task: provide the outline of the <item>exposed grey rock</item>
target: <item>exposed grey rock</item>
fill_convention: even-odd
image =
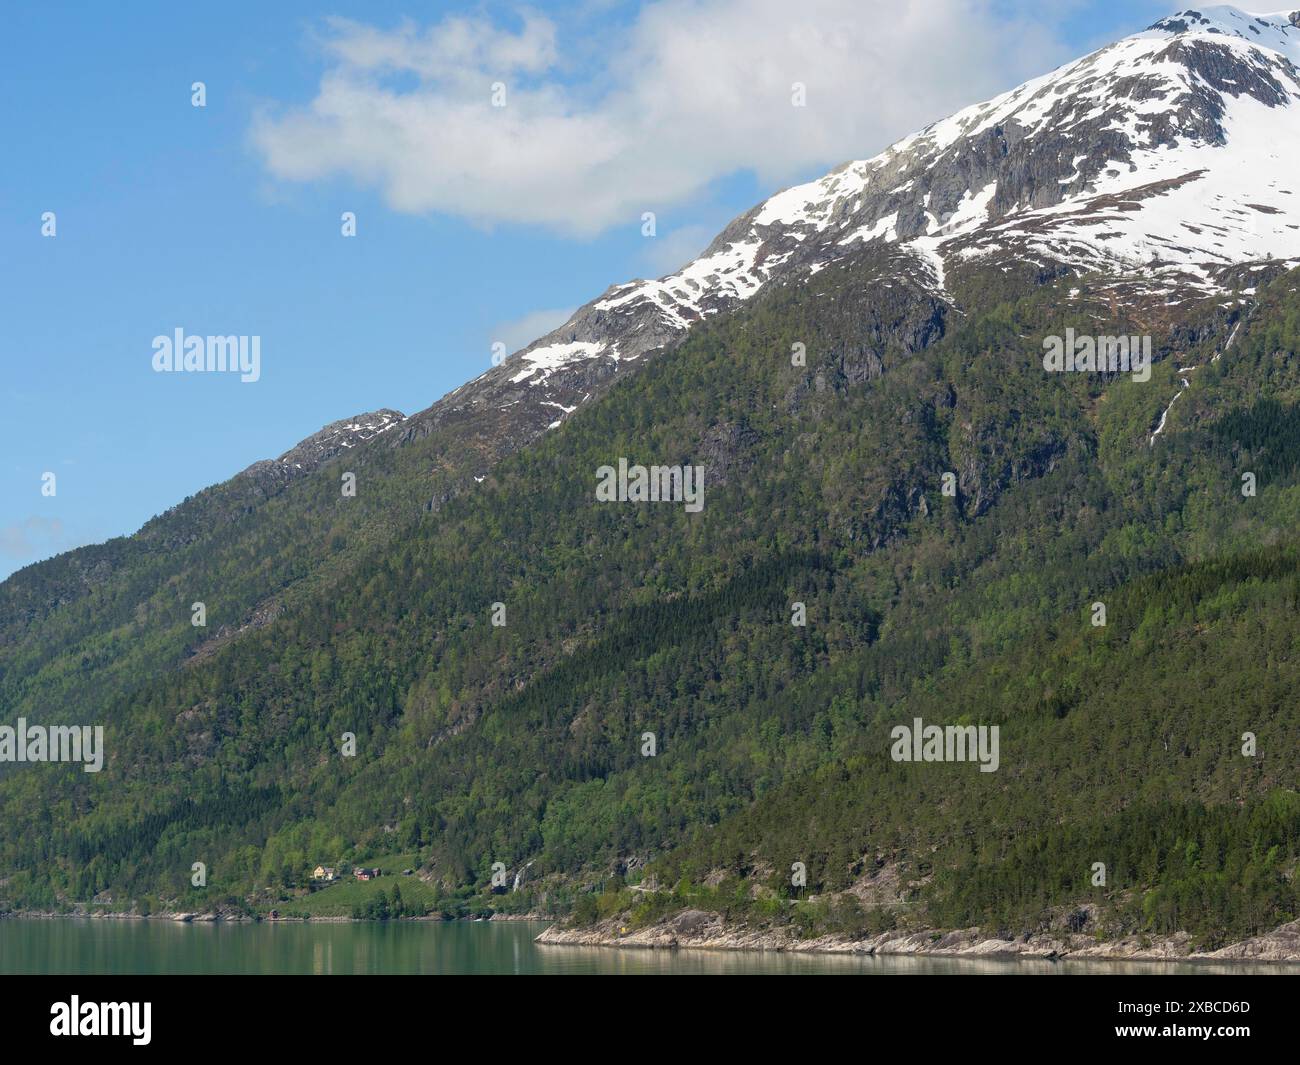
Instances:
[[[1300,958],[1300,919],[1282,926],[1264,935],[1254,937],[1209,953],[1205,957],[1217,959],[1278,961],[1294,961]]]
[[[690,909],[649,927],[631,929],[614,918],[586,928],[565,928],[554,924],[536,938],[542,944],[664,949],[745,950],[805,953],[984,958],[1066,959],[1120,961],[1235,961],[1300,962],[1300,920],[1268,933],[1212,952],[1196,952],[1191,935],[1181,932],[1162,937],[1126,936],[1106,940],[1062,930],[1027,935],[1014,939],[976,929],[892,931],[862,939],[827,936],[814,939],[798,939],[790,927],[760,929],[728,925],[718,913]]]
[[[276,459],[259,461],[248,467],[238,476],[252,480],[270,495],[290,482],[306,475],[340,454],[367,442],[399,425],[406,417],[400,412],[388,408],[332,422],[299,443]]]

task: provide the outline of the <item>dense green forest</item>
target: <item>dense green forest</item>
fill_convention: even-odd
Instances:
[[[747,920],[793,922],[807,934],[912,925],[1035,930],[1069,907],[1095,906],[1108,931],[1190,932],[1207,944],[1274,926],[1300,913],[1293,872],[1300,857],[1300,723],[1293,706],[1300,637],[1300,306],[1294,273],[1265,284],[1251,303],[1210,299],[1147,319],[1079,279],[1031,286],[972,269],[952,280],[960,311],[870,254],[826,268],[805,285],[771,288],[736,313],[710,320],[433,514],[422,505],[457,436],[368,452],[366,500],[337,499],[337,463],[253,507],[220,490],[158,520],[176,539],[120,541],[60,558],[0,586],[0,700],[6,717],[106,722],[109,756],[101,774],[50,764],[0,776],[0,901],[11,907],[310,908],[313,865],[360,863],[397,850],[418,854],[420,888],[357,903],[358,916],[537,908],[589,920],[625,910],[640,922],[688,904],[712,906]],[[1070,325],[1092,332],[1153,334],[1158,358],[1151,381],[1043,373],[1039,340]],[[706,467],[706,508],[597,503],[595,469],[616,460]],[[1001,768],[891,761],[889,728],[914,720],[1000,727]],[[277,617],[189,660],[188,606],[198,586],[232,620],[275,597]],[[60,584],[108,551],[127,578],[66,595]],[[865,905],[846,891],[888,870],[899,886],[891,899]],[[1198,367],[1160,437],[1150,438],[1187,365]],[[793,861],[806,863],[807,888],[789,887]],[[205,863],[207,885],[191,884],[192,863]],[[1106,864],[1106,886],[1091,885],[1093,864]]]

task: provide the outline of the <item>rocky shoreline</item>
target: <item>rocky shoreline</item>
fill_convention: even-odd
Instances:
[[[540,945],[612,947],[622,949],[784,952],[805,954],[902,956],[992,959],[1190,962],[1234,962],[1300,964],[1300,920],[1214,951],[1196,951],[1187,932],[1164,937],[1133,936],[1101,941],[1092,936],[1053,933],[1032,934],[1013,939],[990,936],[977,929],[888,932],[862,939],[827,936],[804,940],[796,938],[789,929],[758,929],[727,925],[718,914],[690,909],[654,925],[631,931],[616,918],[589,927],[567,928],[554,922],[534,939]],[[198,923],[370,923],[347,916],[304,917],[273,914],[250,915],[240,912],[167,912],[148,914],[106,911],[7,911],[0,919],[77,919]],[[490,918],[454,918],[458,920],[554,921],[553,917],[537,914],[495,914]],[[446,920],[438,915],[392,919],[421,922]]]
[[[553,925],[536,937],[539,944],[647,949],[676,949],[937,957],[1110,960],[1136,961],[1221,962],[1226,961],[1300,963],[1300,919],[1269,932],[1210,952],[1194,951],[1190,934],[1182,933],[1166,937],[1133,936],[1103,941],[1084,935],[1033,934],[1015,939],[991,937],[975,929],[948,931],[889,932],[863,939],[847,939],[831,936],[799,941],[787,930],[758,930],[727,926],[718,914],[690,910],[645,929],[628,930],[615,919],[587,928],[575,929]]]

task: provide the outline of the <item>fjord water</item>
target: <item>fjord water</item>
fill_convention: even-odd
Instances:
[[[533,940],[547,926],[542,922],[510,921],[454,922],[185,924],[162,920],[44,919],[0,919],[0,974],[759,974],[1011,974],[1078,975],[1129,973],[1280,973],[1297,971],[1295,966],[967,960],[940,958],[883,958],[725,951],[661,951],[588,947],[539,946]]]

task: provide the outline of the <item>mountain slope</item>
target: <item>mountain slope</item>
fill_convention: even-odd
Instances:
[[[13,890],[33,891],[35,871],[73,899],[131,888],[202,904],[185,886],[183,853],[204,847],[219,897],[271,880],[292,891],[319,850],[360,858],[397,846],[419,849],[443,885],[481,882],[494,859],[548,878],[611,862],[634,868],[685,832],[742,813],[752,799],[819,767],[900,693],[966,661],[977,667],[998,649],[1130,576],[1166,567],[1192,548],[1187,536],[1235,526],[1223,549],[1282,535],[1295,516],[1296,485],[1283,462],[1249,515],[1233,503],[1234,458],[1220,443],[1206,466],[1200,441],[1162,451],[1145,490],[1135,493],[1130,479],[1153,456],[1143,439],[1159,396],[1129,380],[1061,395],[1018,340],[1056,313],[1050,291],[1015,310],[997,309],[920,353],[889,345],[883,375],[847,381],[840,367],[869,329],[855,301],[879,306],[889,291],[860,284],[879,264],[829,270],[810,289],[774,290],[745,313],[702,332],[487,481],[481,495],[461,497],[397,548],[375,552],[347,588],[232,645],[213,660],[115,707],[114,752],[101,780],[70,773],[58,783],[80,818],[14,824],[3,856]],[[616,452],[667,455],[699,448],[713,426],[740,421],[727,479],[691,526],[680,509],[594,506],[589,471]],[[1271,331],[1295,315],[1294,278],[1290,278],[1217,366],[1242,378],[1202,384],[1229,410],[1256,385]],[[980,517],[941,501],[941,471],[965,464],[976,471],[986,503]],[[804,371],[780,357],[791,334],[808,337],[817,361]],[[186,829],[183,803],[225,803],[214,825]],[[31,805],[32,775],[5,791],[5,811]],[[651,423],[637,418],[652,396],[680,414]],[[1265,383],[1269,392],[1295,402],[1294,370]],[[658,733],[661,758],[641,759],[638,738],[647,727]],[[356,732],[361,753],[354,761],[337,757],[342,732]],[[808,630],[789,626],[790,602],[810,603]],[[507,603],[506,628],[488,625],[490,599]],[[234,810],[272,786],[286,798]],[[1094,427],[1089,413],[1102,395],[1111,414]],[[177,827],[156,838],[151,817]],[[1201,512],[1216,482],[1220,503]]]
[[[773,280],[805,278],[864,244],[897,244],[917,261],[911,275],[942,292],[949,273],[973,262],[1032,262],[1046,273],[1101,274],[1117,281],[1140,280],[1147,294],[1193,296],[1232,288],[1231,269],[1260,260],[1300,261],[1300,224],[1295,220],[1300,168],[1300,20],[1295,14],[1254,16],[1226,6],[1179,14],[986,103],[974,106],[899,142],[874,158],[845,164],[817,181],[781,192],[731,223],[699,258],[666,279],[620,284],[578,311],[568,323],[525,348],[502,375],[545,391],[562,389],[565,372],[594,362],[613,370],[678,337],[702,319],[735,307]]]
[[[612,290],[556,332],[430,407],[347,449],[307,445],[323,464],[287,480],[205,573],[255,606],[255,585],[286,590],[278,610],[192,656],[186,669],[123,669],[116,644],[94,661],[79,644],[51,650],[38,671],[13,656],[1,690],[47,708],[65,691],[97,694],[62,707],[78,721],[93,710],[108,726],[105,771],[31,765],[0,780],[0,898],[16,906],[309,907],[309,868],[411,853],[443,909],[629,906],[620,884],[724,883],[748,919],[782,912],[789,863],[806,861],[811,892],[838,892],[885,864],[897,873],[898,897],[877,899],[875,920],[901,921],[899,901],[936,920],[1035,925],[1055,908],[1091,900],[1111,908],[1114,927],[1165,930],[1196,891],[1195,931],[1210,939],[1292,915],[1300,833],[1292,807],[1271,796],[1300,770],[1288,702],[1300,493],[1300,273],[1285,271],[1291,218],[1249,242],[1238,232],[1161,246],[1169,264],[1107,249],[1106,229],[1174,240],[1163,204],[1197,172],[1276,174],[1262,153],[1287,143],[1297,115],[1287,84],[1292,22],[1216,12],[1178,18],[754,209],[681,276]],[[899,766],[888,757],[888,729],[914,715],[1005,727],[1002,769],[972,779],[969,766]],[[1044,373],[1042,338],[1066,331],[1153,334],[1152,377]],[[619,461],[704,466],[705,509],[598,502],[595,470]],[[1109,898],[1071,880],[1079,855],[1120,828],[1128,834]],[[1077,237],[1037,263],[1036,239],[1066,205]],[[124,559],[117,610],[162,573]],[[1277,130],[1264,142],[1236,139],[1236,116],[1257,111]],[[1249,914],[1224,897],[1225,877],[1250,874]],[[1241,731],[1254,726],[1266,761],[1237,762]],[[495,861],[519,878],[520,891],[499,897],[489,882]],[[169,631],[147,611],[133,620],[135,640]],[[356,469],[358,498],[340,498],[340,472]],[[1285,191],[1246,184],[1233,195],[1264,199]],[[1234,830],[1261,848],[1214,848]],[[1088,620],[1099,599],[1113,618],[1100,632]],[[196,859],[211,870],[202,892],[188,880]],[[1129,186],[1107,185],[1122,150]],[[1097,156],[1076,160],[1078,137],[1101,144]],[[44,625],[11,624],[31,648]],[[1040,860],[1064,820],[1068,844]],[[232,510],[250,496],[247,476],[228,497]],[[1130,861],[1141,849],[1182,863]],[[294,459],[259,471],[287,477]]]
[[[269,610],[268,596],[309,565],[312,532],[320,530],[325,540],[340,530],[329,519],[308,520],[309,508],[329,507],[329,498],[309,485],[310,476],[333,460],[365,445],[402,422],[399,412],[384,410],[334,422],[276,459],[258,463],[223,484],[213,486],[148,522],[134,535],[79,549],[21,570],[0,584],[0,708],[38,720],[60,720],[69,712],[101,713],[107,695],[178,664],[208,633],[191,625],[191,603],[202,600],[210,610],[214,629],[244,624],[257,609]],[[287,508],[296,520],[280,518]],[[366,499],[355,510],[365,513]]]
[[[242,587],[223,589],[222,622],[231,631],[260,622],[325,563],[340,568],[330,546],[366,527],[366,539],[404,527],[480,481],[496,462],[553,429],[582,404],[601,397],[615,378],[683,338],[696,323],[739,306],[768,284],[800,284],[830,263],[876,254],[883,274],[925,291],[961,311],[972,299],[966,279],[998,270],[1019,283],[1062,275],[1106,278],[1092,287],[1098,298],[1123,299],[1142,330],[1165,330],[1169,307],[1226,291],[1244,300],[1279,267],[1300,257],[1294,174],[1300,171],[1299,28],[1292,14],[1259,16],[1219,6],[1182,14],[912,135],[873,159],[846,164],[820,180],[778,194],[729,225],[698,260],[666,279],[615,286],[554,331],[366,446],[359,437],[358,462],[379,450],[421,443],[415,454],[397,461],[375,458],[387,481],[409,489],[377,509],[372,493],[324,524],[302,488],[285,499],[284,535],[272,543],[223,532],[227,559],[237,550],[271,557],[295,551]],[[197,544],[191,507],[182,507],[129,540],[82,550],[24,572],[0,590],[0,649],[19,638],[5,620],[15,618],[27,642],[104,662],[104,649],[94,647],[96,629],[120,630],[137,610],[174,612],[177,627],[166,647],[134,656],[131,669],[151,676],[180,662],[188,604],[162,605],[137,583],[129,591],[111,583],[109,574],[149,550],[152,582],[204,589],[212,579],[160,554]],[[253,508],[288,485],[294,462],[255,466],[238,505]],[[92,589],[118,606],[68,618],[68,605]],[[293,547],[303,528],[330,528],[309,557]],[[33,658],[6,661],[0,650],[0,698],[7,675],[31,671]],[[61,604],[66,609],[43,630],[32,626]],[[231,514],[220,504],[199,525]],[[423,485],[412,475],[421,465],[430,473]],[[933,323],[913,343],[939,334]]]

